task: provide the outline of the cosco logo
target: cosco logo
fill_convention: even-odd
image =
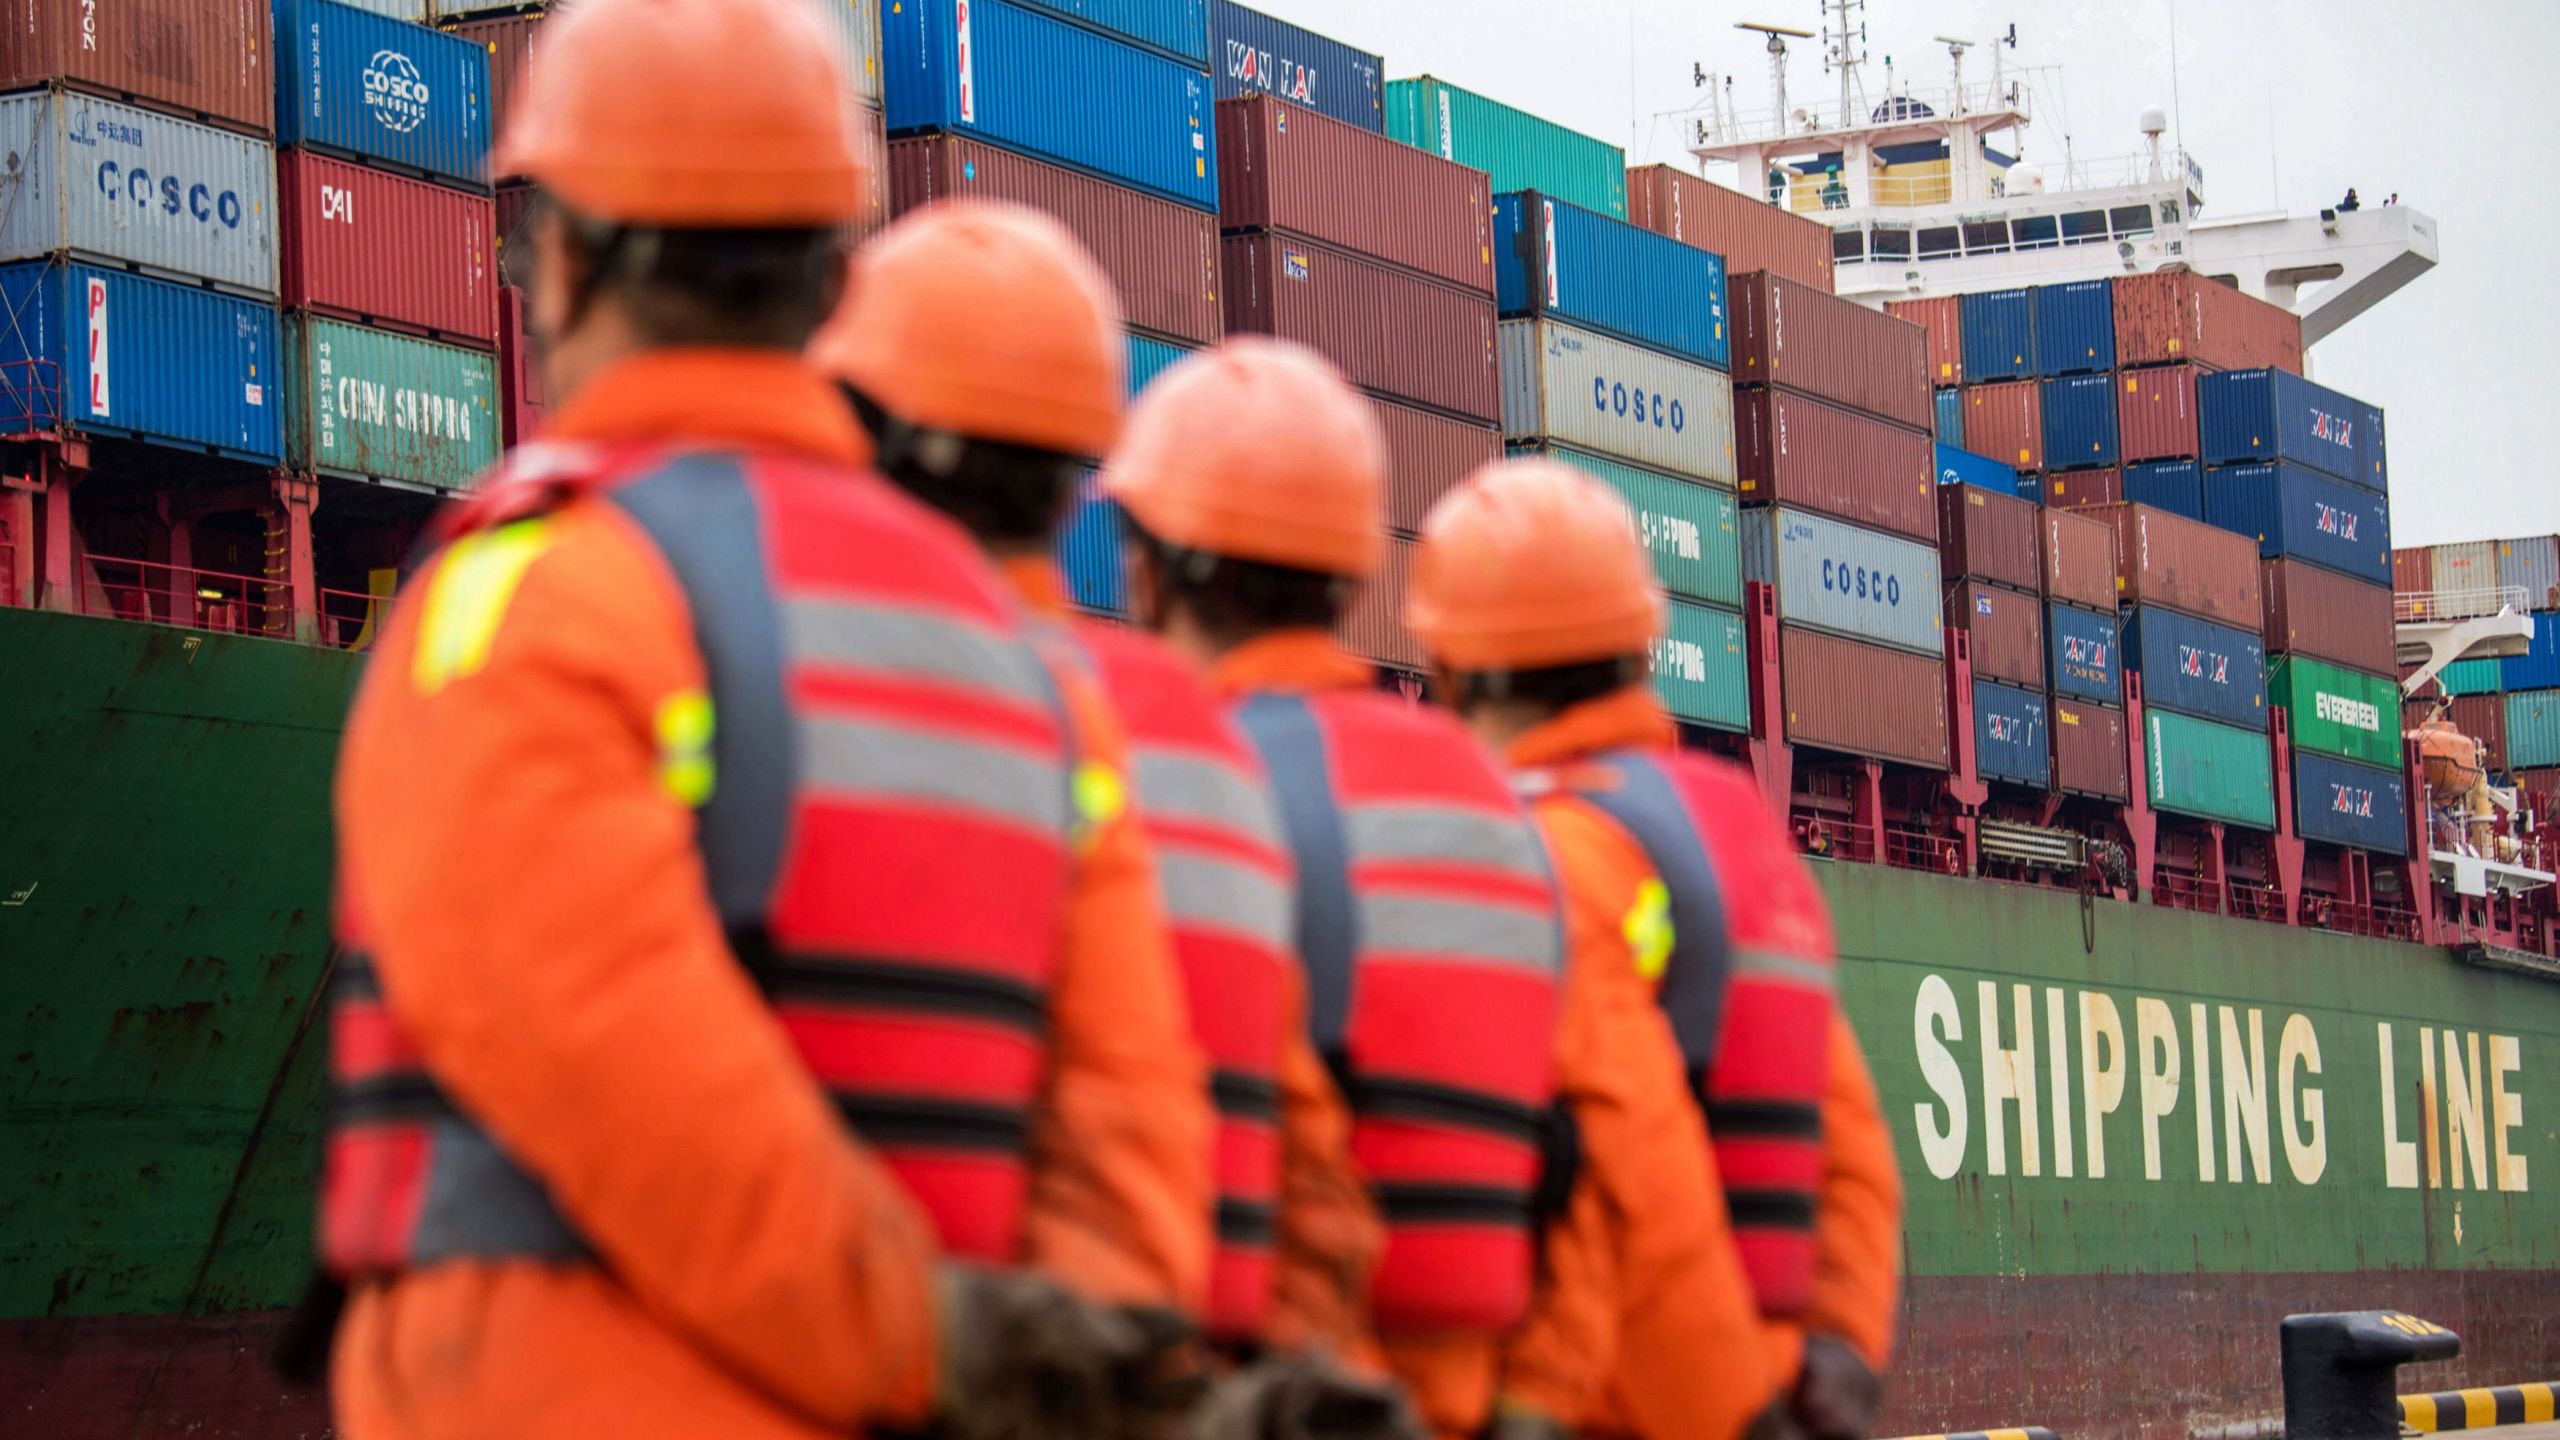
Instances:
[[[1677,434],[1685,432],[1685,407],[1682,401],[1656,392],[1649,394],[1640,387],[1610,381],[1604,376],[1595,376],[1592,385],[1595,411],[1632,421],[1636,424],[1668,429]]]
[[[424,121],[432,94],[414,62],[403,53],[389,49],[376,51],[362,73],[366,104],[376,120],[397,134],[415,130]]]
[[[169,176],[155,176],[141,166],[121,167],[113,160],[101,162],[96,173],[99,193],[112,199],[121,196],[141,208],[173,216],[183,213],[206,225],[218,222],[227,228],[237,229],[245,216],[243,202],[235,191],[216,192],[202,184],[191,184]]]
[[[1901,594],[1899,577],[1881,570],[1826,558],[1821,561],[1822,584],[1825,590],[1863,601],[1879,603],[1891,608],[1899,606]]]

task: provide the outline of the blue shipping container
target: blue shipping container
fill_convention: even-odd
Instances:
[[[1209,76],[1197,67],[1137,48],[1043,11],[1001,0],[904,0],[884,11],[884,83],[887,127],[892,134],[953,130],[1205,210],[1217,205]]]
[[[2112,375],[2082,375],[2043,381],[2041,389],[2043,460],[2049,472],[2115,466],[2119,452],[2118,404]]]
[[[2113,705],[2122,699],[2121,660],[2117,617],[2053,600],[2046,605],[2050,680],[2056,694]]]
[[[1963,395],[1961,389],[1950,387],[1937,390],[1935,394],[1936,419],[1935,437],[1939,443],[1961,448],[1964,443],[1964,412]]]
[[[2359,441],[2360,458],[2358,482],[2378,491],[2388,492],[2387,433],[2383,408],[2359,401],[2362,435]]]
[[[1500,315],[1550,315],[1728,372],[1731,350],[1724,307],[1725,271],[1724,258],[1531,190],[1497,195],[1495,249]]]
[[[2121,476],[2121,491],[2124,501],[2147,505],[2199,522],[2203,522],[2203,467],[2196,461],[2150,461],[2124,466]]]
[[[2036,367],[2031,295],[2027,289],[2017,289],[1963,294],[1959,309],[1966,383],[1974,384],[2031,377]]]
[[[1191,353],[1191,349],[1151,337],[1130,333],[1126,335],[1127,355],[1127,374],[1126,383],[1128,395],[1133,399],[1160,374]]]
[[[1207,68],[1210,40],[1210,24],[1207,0],[1026,0],[1030,3],[1095,29],[1190,63],[1193,68]]]
[[[2384,585],[2392,584],[2388,505],[2385,496],[2294,464],[2232,466],[2209,470],[2204,481],[2206,523],[2259,539],[2264,557],[2287,556]]]
[[[2294,756],[2297,833],[2305,839],[2399,855],[2407,854],[2407,793],[2405,777],[2396,771],[2375,768],[2317,754],[2297,751]]]
[[[1938,478],[1941,485],[1970,484],[2004,494],[2018,494],[2020,477],[2016,469],[1991,458],[1966,451],[1941,441],[1935,448]]]
[[[1120,506],[1100,494],[1097,477],[1089,472],[1081,480],[1057,536],[1056,557],[1069,599],[1081,608],[1116,615],[1126,613],[1125,579],[1122,562]]]
[[[2511,691],[2560,688],[2560,612],[2540,611],[2532,615],[2535,631],[2526,654],[2506,657],[2498,661],[2502,688]]]
[[[2123,666],[2141,678],[2146,705],[2204,719],[2262,730],[2267,726],[2265,656],[2260,635],[2155,606],[2130,606],[2122,628]]]
[[[484,161],[492,137],[486,49],[472,41],[330,0],[276,0],[276,143],[337,151],[441,179],[476,185],[485,184]]]
[[[1219,100],[1269,94],[1374,132],[1383,132],[1383,58],[1227,0],[1211,0],[1212,89]]]
[[[2044,789],[2050,786],[2051,753],[2048,738],[2048,702],[2040,693],[1986,680],[1976,680],[1973,686],[1977,770],[1982,778]]]
[[[2115,368],[2114,300],[2111,282],[2103,279],[2035,287],[2031,292],[2031,324],[2035,342],[2038,375],[2048,377],[2107,372]]]
[[[2377,491],[2383,489],[2381,410],[2281,370],[2259,369],[2204,374],[2197,381],[2201,455],[2208,466],[2288,460]]]
[[[83,265],[36,262],[0,267],[0,298],[10,321],[0,349],[0,424],[15,432],[64,425],[92,434],[130,438],[272,464],[281,461],[282,359],[278,314],[272,305],[188,285]]]

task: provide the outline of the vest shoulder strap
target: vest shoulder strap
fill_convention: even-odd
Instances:
[[[1702,1075],[1713,1062],[1733,956],[1725,898],[1703,836],[1678,777],[1656,757],[1639,750],[1616,752],[1580,772],[1579,795],[1626,830],[1647,855],[1668,892],[1673,944],[1656,994],[1693,1078]]]
[[[1266,692],[1246,699],[1235,711],[1236,720],[1270,776],[1284,837],[1298,871],[1295,930],[1306,978],[1309,1031],[1320,1054],[1339,1058],[1348,1032],[1357,942],[1348,845],[1332,778],[1332,763],[1323,726],[1304,696]]]

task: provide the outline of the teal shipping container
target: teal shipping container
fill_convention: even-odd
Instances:
[[[2442,669],[2436,677],[2448,696],[2457,696],[2494,694],[2503,690],[2501,661],[2497,659],[2473,659],[2453,662]]]
[[[1736,733],[1748,729],[1749,709],[1748,669],[1741,616],[1735,612],[1673,599],[1666,636],[1656,642],[1653,651],[1654,684],[1667,710],[1679,721]]]
[[[1741,600],[1738,507],[1732,491],[1636,466],[1574,447],[1542,442],[1512,447],[1511,454],[1543,454],[1589,472],[1609,484],[1628,503],[1664,588],[1673,595],[1724,607],[1739,607]]]
[[[1431,77],[1389,81],[1386,90],[1386,132],[1394,139],[1490,174],[1492,191],[1535,190],[1618,219],[1626,218],[1625,155],[1621,148]]]
[[[2271,745],[2265,732],[2216,723],[2162,710],[2146,709],[2144,720],[2145,771],[2150,803],[2157,810],[2272,830],[2275,812]]]
[[[298,313],[286,316],[285,461],[288,468],[438,491],[459,489],[496,462],[500,448],[495,357],[491,354]]]
[[[272,465],[280,459],[282,374],[277,312],[271,305],[206,289],[88,265],[37,262],[0,267],[0,305],[7,313],[6,343],[0,343],[0,426],[13,433],[66,427],[88,434],[127,438]]]
[[[2506,758],[2510,770],[2535,769],[2560,766],[2560,690],[2539,690],[2509,694],[2506,698],[2507,725]]]

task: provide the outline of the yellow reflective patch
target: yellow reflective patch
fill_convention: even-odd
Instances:
[[[528,568],[553,542],[548,521],[536,517],[467,536],[450,546],[426,593],[413,667],[413,684],[421,694],[433,694],[485,667],[496,634],[516,590]]]
[[[716,764],[710,749],[715,731],[715,714],[711,698],[701,690],[687,690],[668,697],[659,707],[654,722],[660,750],[659,776],[663,787],[682,804],[697,808],[708,802],[716,786]]]
[[[1636,970],[1646,980],[1659,980],[1665,971],[1676,941],[1667,886],[1658,878],[1649,878],[1640,885],[1635,901],[1622,921],[1622,934],[1632,953]]]
[[[1086,761],[1077,767],[1072,780],[1072,795],[1078,844],[1088,843],[1094,834],[1118,818],[1125,811],[1128,799],[1126,781],[1116,769],[1097,761]]]

